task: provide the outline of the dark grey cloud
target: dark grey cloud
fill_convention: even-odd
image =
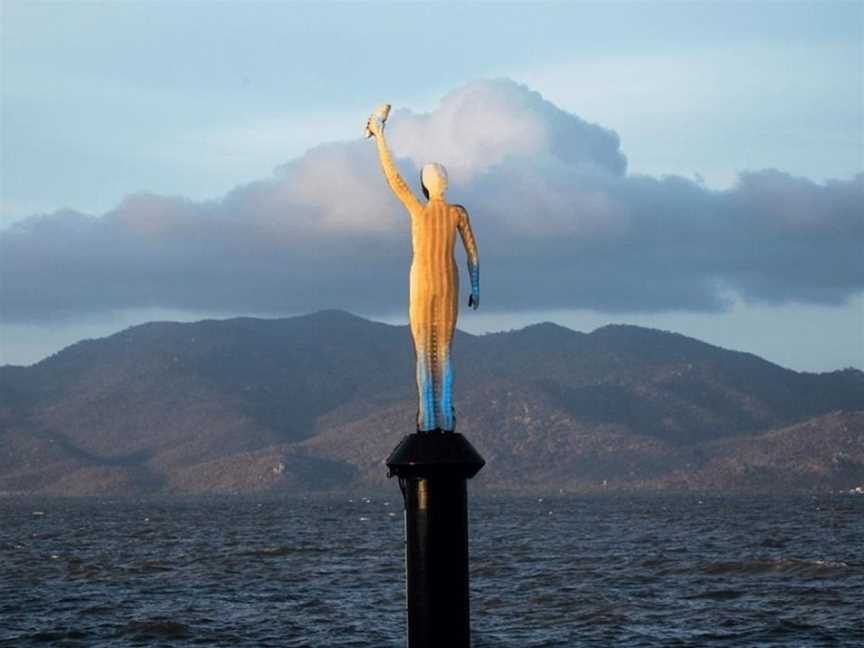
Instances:
[[[752,301],[839,303],[864,288],[864,265],[862,261],[864,176],[818,183],[774,170],[742,173],[734,188],[716,192],[686,178],[628,175],[617,134],[561,110],[527,88],[505,80],[473,82],[448,94],[432,114],[396,110],[387,129],[406,178],[416,187],[419,167],[430,160],[446,164],[451,176],[450,199],[468,206],[480,246],[484,309],[517,311],[532,308],[589,308],[603,311],[722,310],[730,292]],[[241,186],[217,201],[201,202],[144,193],[133,195],[101,218],[66,210],[29,219],[0,233],[0,304],[4,321],[31,321],[124,308],[151,307],[228,312],[294,312],[331,307],[381,313],[405,309],[410,248],[408,217],[385,187],[371,142],[359,141],[322,145],[278,169],[272,179]]]

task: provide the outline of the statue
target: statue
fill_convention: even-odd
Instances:
[[[466,252],[471,288],[468,305],[476,310],[479,305],[479,263],[477,247],[465,207],[445,202],[444,197],[448,179],[445,167],[436,163],[426,164],[421,170],[421,186],[427,202],[421,203],[398,173],[382,132],[391,106],[383,105],[368,119],[365,136],[375,137],[380,163],[389,186],[408,211],[411,219],[413,258],[410,271],[409,322],[416,358],[416,374],[418,394],[417,432],[454,431],[455,420],[452,393],[453,375],[451,365],[451,348],[458,312],[459,274],[453,255],[456,231],[460,234]]]

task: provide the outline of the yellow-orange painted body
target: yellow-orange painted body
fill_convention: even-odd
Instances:
[[[446,173],[441,165],[428,165],[423,169],[422,182],[430,198],[424,204],[415,196],[398,172],[386,144],[383,134],[383,124],[370,120],[370,129],[375,136],[381,165],[389,185],[410,214],[413,254],[410,276],[409,321],[417,362],[418,407],[417,428],[421,431],[441,430],[453,431],[455,420],[452,396],[452,373],[450,353],[458,313],[459,275],[453,254],[457,231],[466,250],[471,286],[469,304],[476,308],[479,304],[479,263],[477,247],[467,212],[463,207],[449,203],[442,198],[446,185]]]

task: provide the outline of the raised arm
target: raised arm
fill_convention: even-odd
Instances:
[[[457,225],[466,253],[468,269],[471,283],[471,293],[468,304],[476,310],[479,306],[479,259],[476,241],[470,224],[470,220],[466,209],[460,205],[454,205],[459,213]]]
[[[368,127],[374,136],[381,166],[387,181],[392,191],[403,204],[409,212],[413,214],[422,211],[422,206],[405,181],[399,174],[387,145],[383,132],[383,124],[373,116],[370,120]]]

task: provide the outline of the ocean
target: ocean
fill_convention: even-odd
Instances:
[[[406,645],[402,500],[394,483],[391,496],[294,499],[212,498],[186,499],[74,499],[0,498],[0,646],[206,646],[387,648]],[[470,495],[472,630],[474,648],[508,648],[593,646],[864,646],[864,497],[851,495],[776,497],[665,495],[617,495],[540,498]]]

